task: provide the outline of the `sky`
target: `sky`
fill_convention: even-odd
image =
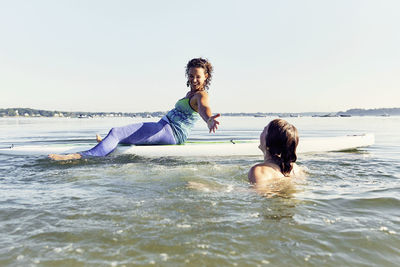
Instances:
[[[212,112],[327,112],[344,111],[351,108],[383,108],[400,107],[400,1],[396,0],[272,0],[205,0],[201,1],[181,0],[117,0],[113,1],[95,0],[0,0],[0,108],[22,107],[63,111],[122,112],[167,111],[187,93],[185,67],[190,58],[201,57],[209,59],[215,69],[209,93]]]

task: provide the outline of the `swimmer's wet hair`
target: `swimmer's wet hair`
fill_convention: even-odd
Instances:
[[[190,67],[191,68],[203,68],[205,72],[208,76],[205,82],[205,89],[208,90],[212,79],[213,67],[210,62],[206,59],[202,58],[194,58],[189,61],[186,66],[186,69],[185,74],[188,79]],[[187,81],[187,85],[189,88],[189,81]]]
[[[284,120],[280,119],[275,119],[269,123],[266,139],[266,146],[273,159],[278,166],[280,166],[281,171],[284,176],[289,176],[291,171],[293,167],[293,163],[297,160],[296,150],[299,140],[298,132],[296,127]]]

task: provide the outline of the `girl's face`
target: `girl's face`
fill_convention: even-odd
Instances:
[[[266,144],[266,140],[268,133],[269,123],[264,129],[260,136],[260,143],[259,148],[264,154],[265,155],[267,151]]]
[[[190,87],[192,91],[204,90],[204,88],[205,82],[208,76],[203,68],[199,67],[195,67],[197,68],[190,68],[189,71],[188,79]]]

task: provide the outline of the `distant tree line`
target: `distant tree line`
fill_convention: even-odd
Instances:
[[[13,117],[17,116],[34,117],[74,117],[78,118],[95,117],[144,117],[142,118],[151,117],[162,117],[167,113],[162,111],[152,112],[139,112],[135,113],[113,112],[76,112],[54,111],[36,109],[26,108],[8,108],[6,109],[0,109],[0,117]],[[260,112],[252,113],[245,113],[241,112],[237,113],[222,113],[223,116],[248,116],[261,117],[272,116],[287,117],[310,116],[328,117],[348,115],[349,116],[400,116],[400,108],[380,108],[378,109],[350,109],[344,112],[331,113],[327,114],[322,112],[287,113],[264,113]]]
[[[13,117],[17,116],[34,117],[80,117],[103,117],[107,116],[132,117],[160,117],[166,114],[166,112],[159,111],[157,112],[140,112],[136,113],[116,112],[77,112],[55,111],[43,110],[27,108],[9,108],[5,109],[0,109],[0,117]]]
[[[339,115],[343,115],[362,116],[396,116],[400,115],[400,108],[379,108],[375,109],[350,109],[345,112],[338,112]]]

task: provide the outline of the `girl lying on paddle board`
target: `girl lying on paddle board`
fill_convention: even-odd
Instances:
[[[171,110],[158,122],[153,122],[137,123],[121,127],[112,128],[108,134],[103,140],[97,135],[98,144],[90,150],[65,155],[51,154],[48,157],[54,160],[60,160],[79,159],[83,157],[95,156],[99,157],[108,155],[116,148],[119,143],[139,145],[166,145],[181,144],[185,142],[196,121],[201,117],[206,122],[210,132],[215,132],[218,127],[219,123],[216,119],[221,114],[212,115],[209,103],[208,89],[212,78],[213,67],[208,60],[201,58],[196,58],[189,61],[186,67],[187,86],[191,89],[186,93],[185,97],[177,101],[175,108]]]

